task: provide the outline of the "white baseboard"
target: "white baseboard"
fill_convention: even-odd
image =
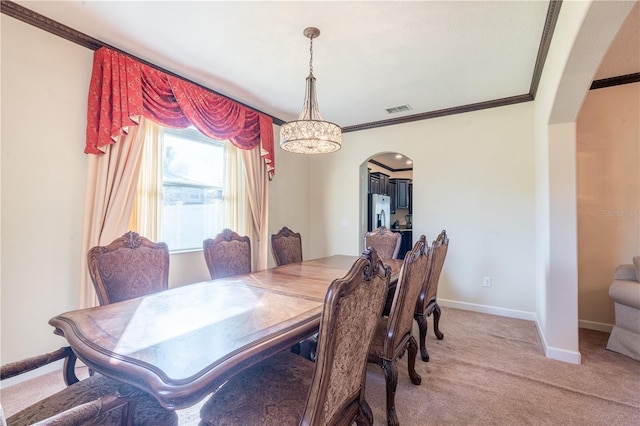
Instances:
[[[548,358],[557,360],[573,364],[580,365],[581,363],[581,356],[580,352],[566,350],[561,348],[547,347],[544,355]]]
[[[603,323],[584,320],[579,320],[579,328],[589,329],[592,330],[610,333],[615,325],[612,324]]]
[[[537,331],[546,357],[552,359],[574,364],[581,364],[581,354],[576,351],[570,351],[565,349],[550,347],[547,343],[539,323],[537,316],[535,312],[522,311],[498,307],[441,299],[437,299],[440,306],[500,316],[519,319],[527,320],[535,322]]]
[[[444,299],[438,299],[438,304],[441,306],[476,312],[489,314],[506,317],[534,321],[538,318],[534,312],[522,311],[498,307],[455,301]]]

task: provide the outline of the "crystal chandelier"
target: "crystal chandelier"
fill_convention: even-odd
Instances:
[[[339,150],[341,146],[341,129],[338,125],[322,120],[317,104],[315,78],[313,74],[313,39],[319,36],[320,32],[318,28],[310,27],[304,30],[303,34],[310,39],[310,72],[306,80],[306,91],[303,109],[297,120],[282,125],[280,132],[280,145],[282,149],[295,153],[310,154],[330,153]]]

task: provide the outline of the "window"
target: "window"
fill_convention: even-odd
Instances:
[[[201,249],[203,240],[218,234],[223,228],[224,157],[225,153],[224,142],[209,139],[195,129],[190,128],[181,130],[165,129],[163,138],[162,177],[162,241],[166,242],[171,251]]]

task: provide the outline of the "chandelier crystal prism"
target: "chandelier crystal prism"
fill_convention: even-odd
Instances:
[[[304,30],[303,34],[310,39],[310,71],[306,81],[306,90],[303,108],[297,120],[282,124],[280,132],[280,147],[287,151],[304,154],[317,154],[335,152],[341,148],[341,129],[338,125],[323,120],[318,109],[316,90],[316,80],[313,74],[313,39],[320,35],[319,28],[309,27]]]

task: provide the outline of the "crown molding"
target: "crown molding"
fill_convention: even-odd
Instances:
[[[444,109],[422,113],[391,119],[348,126],[342,128],[343,133],[393,125],[434,118],[486,109],[515,104],[525,102],[532,101],[533,97],[528,94],[499,99]]]
[[[273,123],[280,126],[285,123],[283,120],[258,110],[251,106],[238,101],[227,96],[161,67],[157,65],[144,60],[120,49],[114,47],[51,19],[30,10],[16,3],[6,0],[1,0],[1,12],[7,15],[55,35],[87,48],[94,51],[104,47],[117,51],[153,68],[170,75],[189,82],[203,89],[220,96],[224,97],[253,110],[269,116],[273,121]]]
[[[638,73],[629,74],[621,76],[607,78],[593,81],[590,90],[592,90],[609,87],[640,82],[640,72]]]

